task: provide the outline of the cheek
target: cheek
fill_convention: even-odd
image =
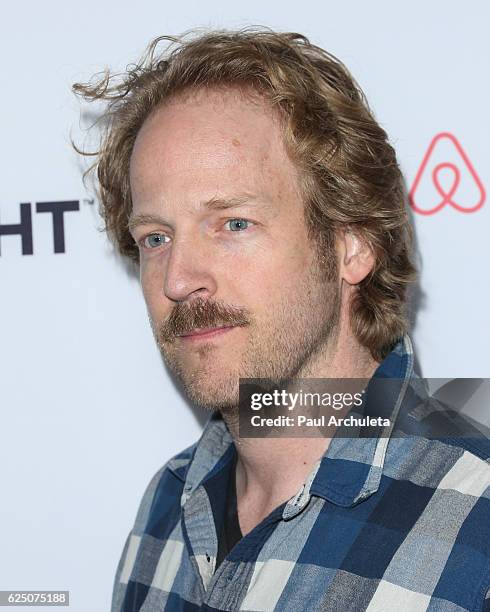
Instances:
[[[255,312],[260,319],[269,321],[274,325],[277,321],[277,317],[282,319],[297,309],[298,305],[308,298],[307,271],[304,261],[284,257],[276,261],[267,260],[259,267],[255,266],[247,269],[240,287],[240,293]]]
[[[142,291],[147,307],[151,314],[157,314],[164,309],[166,300],[163,287],[164,279],[162,273],[154,266],[145,263],[140,265],[140,283]]]
[[[297,291],[304,282],[304,280],[313,262],[304,249],[297,245],[291,244],[290,247],[275,253],[267,260],[260,274],[260,285],[265,284],[269,286],[270,291],[281,295],[285,300],[288,293]]]

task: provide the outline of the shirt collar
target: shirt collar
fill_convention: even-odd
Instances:
[[[333,437],[326,452],[317,463],[300,490],[285,506],[282,517],[286,520],[293,517],[303,510],[312,495],[318,496],[338,505],[348,507],[356,504],[370,496],[378,490],[382,473],[386,451],[391,432],[413,374],[414,357],[412,344],[409,336],[405,335],[377,368],[372,378],[379,379],[384,378],[393,379],[394,383],[389,386],[390,392],[381,405],[377,406],[375,412],[370,405],[366,407],[366,414],[379,414],[390,419],[390,426],[378,429],[374,437],[360,438]],[[219,412],[214,412],[207,421],[201,436],[195,445],[192,457],[186,470],[184,490],[181,501],[183,506],[191,494],[205,481],[212,477],[230,461],[235,451],[233,440],[226,425]]]
[[[305,483],[296,496],[289,501],[284,510],[283,519],[292,518],[304,508],[313,494],[340,506],[350,507],[368,498],[379,489],[388,442],[408,388],[414,374],[414,358],[412,342],[407,334],[397,344],[375,371],[371,379],[389,379],[389,383],[382,387],[384,395],[380,403],[372,406],[372,396],[368,395],[368,401],[364,411],[367,415],[387,417],[391,425],[378,428],[372,437],[333,437],[325,453],[313,469]],[[381,398],[376,393],[376,401]]]
[[[185,474],[185,482],[184,489],[181,500],[181,505],[183,506],[192,493],[205,481],[212,477],[227,464],[235,452],[233,439],[220,413],[216,411],[211,414],[207,422],[199,439],[195,445],[194,450]]]

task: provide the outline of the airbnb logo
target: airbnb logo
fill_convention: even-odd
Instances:
[[[418,171],[409,194],[410,205],[418,214],[431,215],[448,205],[463,213],[470,213],[475,212],[483,206],[486,196],[484,187],[474,168],[461,145],[454,135],[444,132],[436,135],[431,142]]]

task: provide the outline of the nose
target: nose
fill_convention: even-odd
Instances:
[[[207,298],[215,294],[217,289],[216,279],[213,273],[212,259],[202,243],[195,237],[186,237],[182,236],[178,239],[174,238],[167,261],[167,266],[165,271],[164,292],[167,298],[175,302],[184,301],[194,296]]]

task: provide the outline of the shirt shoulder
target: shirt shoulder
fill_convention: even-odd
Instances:
[[[445,411],[438,413],[432,411],[418,420],[418,426],[423,422],[423,427],[410,428],[406,427],[395,432],[389,441],[383,470],[384,474],[393,480],[414,484],[418,492],[425,491],[428,496],[433,496],[428,506],[429,512],[437,505],[435,500],[441,500],[441,510],[445,505],[454,509],[458,507],[464,513],[471,510],[472,516],[475,520],[466,522],[466,532],[470,532],[470,525],[476,534],[481,524],[490,524],[490,439],[483,430],[476,429],[476,425],[461,415],[449,414]],[[490,561],[490,530],[485,537],[486,554]]]
[[[113,585],[111,611],[117,612],[121,610],[126,592],[141,545],[145,538],[153,538],[158,526],[158,539],[163,539],[162,528],[170,533],[174,527],[180,511],[180,501],[185,481],[186,474],[195,452],[198,443],[195,442],[172,457],[152,476],[145,489],[139,505],[133,525],[127,536],[116,571]]]
[[[150,517],[156,500],[161,497],[170,496],[173,500],[177,494],[182,493],[188,468],[192,460],[197,446],[197,441],[172,457],[152,476],[143,494],[136,516],[133,529],[133,533],[141,534],[145,532]]]
[[[446,446],[449,453],[466,453],[474,455],[490,468],[490,429],[482,422],[473,418],[477,414],[487,414],[490,407],[488,392],[483,395],[483,399],[479,401],[476,413],[474,407],[470,410],[471,404],[468,399],[479,384],[478,379],[454,379],[440,388],[433,394],[425,394],[425,389],[421,389],[420,381],[413,383],[407,391],[404,402],[404,406],[401,410],[395,425],[394,436],[414,436],[437,441]],[[439,445],[441,453],[443,447]]]

